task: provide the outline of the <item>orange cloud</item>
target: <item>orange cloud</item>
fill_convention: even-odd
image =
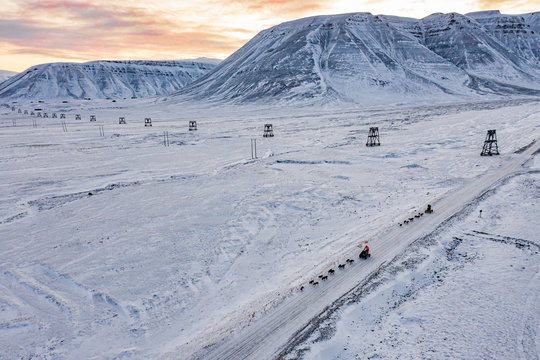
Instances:
[[[313,15],[317,13],[324,12],[331,8],[332,0],[306,0],[302,1],[294,0],[227,0],[223,1],[217,0],[214,3],[221,6],[228,6],[243,12],[266,17],[273,16],[278,22],[299,18],[308,15]]]
[[[11,55],[36,55],[63,60],[130,59],[138,58],[159,59],[176,59],[202,56],[223,58],[235,51],[253,35],[253,30],[240,27],[224,27],[219,25],[201,25],[194,21],[178,20],[168,12],[157,9],[147,9],[135,6],[110,7],[87,1],[66,1],[49,0],[29,2],[20,7],[18,13],[11,14],[12,19],[0,18],[0,42],[7,44],[0,51],[0,60]]]
[[[501,12],[523,13],[535,11],[540,11],[540,0],[479,0],[475,0],[481,10],[501,10]]]
[[[264,28],[289,20],[323,11],[332,0],[193,0],[189,2],[180,2],[173,0],[165,0],[155,3],[144,0],[131,0],[119,3],[112,3],[107,0],[5,0],[9,9],[0,16],[0,42],[9,45],[0,48],[0,61],[12,56],[37,55],[61,61],[69,60],[130,59],[145,57],[149,59],[186,58],[199,56],[225,58]]]
[[[437,11],[458,11],[462,13],[482,9],[500,8],[503,12],[518,13],[540,9],[540,0],[458,0],[451,2],[444,0],[411,0],[406,4],[412,9],[403,9],[403,1],[395,0],[194,0],[187,1],[169,0],[152,1],[148,0],[125,0],[121,2],[112,2],[108,0],[2,0],[2,10],[0,14],[0,69],[22,70],[34,61],[82,61],[102,59],[173,59],[190,58],[199,56],[225,58],[263,29],[282,22],[312,15],[344,12],[363,11],[409,16],[416,15],[415,11],[425,15]]]
[[[299,14],[303,12],[317,10],[321,10],[328,7],[328,4],[332,2],[328,0],[308,1],[286,0],[232,0],[231,3],[239,3],[245,6],[250,10],[259,10],[284,11],[291,13]]]

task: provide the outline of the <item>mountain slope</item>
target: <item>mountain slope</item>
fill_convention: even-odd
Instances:
[[[482,25],[486,32],[496,39],[511,51],[530,65],[534,66],[537,71],[540,64],[540,44],[538,35],[540,32],[540,12],[521,15],[506,15],[502,14],[498,11],[487,11],[466,14],[467,16],[475,20]]]
[[[419,98],[426,99],[453,96],[466,97],[487,94],[540,94],[538,55],[539,36],[537,32],[527,32],[528,39],[521,39],[522,33],[512,34],[520,39],[520,43],[513,42],[511,32],[499,38],[485,19],[501,17],[518,21],[531,28],[538,26],[538,12],[524,16],[508,15],[492,12],[467,15],[453,14],[435,14],[421,20],[363,13],[311,17],[281,24],[263,31],[205,76],[176,93],[198,99],[224,100],[237,102],[295,100],[310,98],[328,100],[337,99],[358,102],[370,102]]]
[[[175,91],[192,82],[216,66],[216,60],[210,59],[179,61],[98,61],[83,63],[53,63],[34,66],[18,74],[0,85],[0,98],[11,98],[58,99],[71,98],[109,98],[144,97],[168,94]]]
[[[0,70],[0,82],[2,82],[13,76],[17,74],[18,73],[10,71],[4,70]]]
[[[533,76],[535,72],[530,66],[528,59],[529,54],[524,53],[520,56],[492,35],[479,23],[472,18],[459,14],[454,13],[450,14],[441,14],[429,16],[420,22],[424,30],[423,35],[423,43],[431,50],[466,72],[476,80],[481,80],[486,90],[492,90],[496,92],[511,93],[519,87],[526,88],[537,88],[538,86]],[[524,89],[521,91],[528,92]],[[536,40],[540,40],[537,36]]]

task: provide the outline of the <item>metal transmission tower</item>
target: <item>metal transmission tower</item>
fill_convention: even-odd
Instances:
[[[273,126],[272,124],[265,124],[264,127],[263,137],[274,137]]]
[[[380,146],[379,131],[378,127],[370,127],[368,137],[366,144],[366,146]]]
[[[497,140],[496,134],[496,130],[488,130],[481,154],[479,155],[483,156],[486,156],[499,155]]]

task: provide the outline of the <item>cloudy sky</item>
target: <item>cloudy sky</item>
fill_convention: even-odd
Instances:
[[[540,10],[540,0],[316,0],[124,0],[120,1],[100,0],[2,0],[0,7],[0,70],[20,71],[39,63],[63,61],[85,61],[101,59],[183,59],[201,57],[226,58],[261,30],[285,21],[307,16],[351,12],[365,12],[421,18],[435,12],[466,12],[489,9],[499,9],[505,13],[523,13]]]

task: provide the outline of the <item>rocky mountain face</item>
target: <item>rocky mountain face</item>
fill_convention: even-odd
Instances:
[[[540,47],[538,34],[540,34],[540,12],[521,15],[505,15],[501,14],[497,11],[487,11],[489,12],[470,13],[468,16],[481,24],[488,33],[520,58],[537,69],[540,64]]]
[[[215,67],[220,61],[211,59],[197,59],[199,60],[169,61],[96,61],[84,63],[53,63],[34,66],[0,83],[0,98],[54,99],[113,98],[135,98],[163,95],[174,92],[197,79]]]
[[[492,94],[499,95],[515,94],[540,95],[540,38],[539,33],[540,13],[521,15],[502,15],[497,10],[463,15],[455,13],[431,15],[421,20],[363,13],[311,17],[281,24],[261,32],[212,71],[175,94],[200,99],[240,102],[313,99],[350,101],[355,102],[384,102],[389,100],[424,99],[447,97],[467,98]]]

